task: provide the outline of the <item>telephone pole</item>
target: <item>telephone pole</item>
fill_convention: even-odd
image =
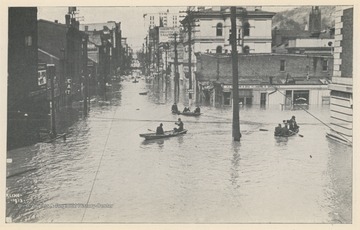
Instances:
[[[174,60],[174,66],[175,70],[174,71],[175,75],[174,80],[174,102],[177,103],[177,96],[179,93],[179,80],[178,65],[178,61],[177,44],[177,33],[174,33],[174,51],[175,55]]]
[[[192,61],[191,59],[192,55],[191,36],[192,31],[191,22],[192,21],[188,20],[188,40],[189,44],[188,61],[189,77],[189,100],[193,99],[192,98],[192,91],[191,93],[192,87],[192,73],[191,69],[192,65]]]
[[[240,129],[240,124],[239,119],[240,121],[239,109],[239,105],[238,84],[238,60],[236,32],[237,31],[236,22],[236,7],[231,7],[231,35],[230,39],[232,50],[231,55],[232,53],[232,64],[233,80],[232,84],[233,102],[233,114],[232,135],[235,141],[240,141],[241,136]]]
[[[55,75],[55,65],[53,64],[47,64],[47,70],[49,75],[51,88],[50,95],[50,104],[51,122],[51,138],[55,138],[57,136],[56,127],[56,122],[55,99],[55,95],[54,91],[55,85],[54,81]]]

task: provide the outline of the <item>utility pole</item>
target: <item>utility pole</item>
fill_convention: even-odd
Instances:
[[[88,112],[88,79],[87,62],[87,40],[85,37],[83,40],[83,47],[82,45],[83,53],[83,81],[84,89],[83,96],[84,96],[83,100],[84,106],[83,108],[84,116],[87,116]]]
[[[174,102],[177,103],[177,96],[179,93],[179,80],[178,65],[178,61],[177,44],[177,33],[174,33],[174,51],[175,55],[174,60],[175,75],[174,80],[175,85],[174,86]]]
[[[191,22],[189,18],[188,23],[188,43],[189,41],[188,50],[188,60],[189,78],[189,100],[193,99],[192,98],[192,91],[191,93],[192,87],[192,73],[191,69],[192,65],[192,61],[191,59],[192,55],[191,36],[192,31]],[[190,102],[189,103],[190,105]]]
[[[236,32],[237,31],[236,22],[236,7],[232,6],[234,7],[231,7],[231,39],[230,39],[232,50],[232,64],[233,80],[232,84],[233,102],[233,120],[232,135],[234,139],[234,141],[240,141],[241,136],[240,129],[240,124],[239,105],[238,84],[238,60]]]
[[[56,127],[55,101],[54,88],[55,69],[55,65],[53,64],[47,64],[47,70],[49,75],[51,88],[50,95],[50,104],[51,122],[51,138],[55,138],[57,136]]]

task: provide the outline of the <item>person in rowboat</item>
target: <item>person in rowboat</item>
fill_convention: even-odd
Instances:
[[[188,107],[184,107],[183,113],[184,112],[190,112],[190,109]]]
[[[179,112],[178,108],[176,103],[175,102],[172,106],[172,109],[171,107],[172,112],[177,113]]]
[[[162,127],[163,125],[161,122],[160,124],[157,128],[156,131],[156,135],[163,135],[164,133],[164,131]]]
[[[290,125],[290,129],[291,131],[295,131],[300,128],[299,127],[297,124],[297,123],[295,119],[295,116],[291,116],[293,117],[289,120]]]
[[[198,105],[194,111],[194,113],[200,113],[200,107]]]
[[[174,128],[175,133],[176,132],[180,132],[183,131],[184,127],[184,125],[182,121],[181,122],[181,118],[178,118],[178,122],[176,122],[174,123],[180,127],[178,128]]]
[[[281,124],[278,124],[277,128],[276,126],[275,129],[275,134],[276,136],[281,135],[282,129]]]

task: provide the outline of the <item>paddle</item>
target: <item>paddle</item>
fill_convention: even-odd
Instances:
[[[295,134],[296,134],[298,134],[294,132],[290,130],[288,131]],[[301,137],[305,137],[303,135],[299,134],[298,135]]]

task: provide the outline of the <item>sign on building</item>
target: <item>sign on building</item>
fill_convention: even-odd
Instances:
[[[47,83],[46,68],[46,64],[38,64],[38,85],[41,89],[42,88],[46,87]]]
[[[169,27],[159,27],[159,41],[160,43],[164,43],[169,42],[173,40],[173,34],[175,33],[179,34],[179,28]]]

